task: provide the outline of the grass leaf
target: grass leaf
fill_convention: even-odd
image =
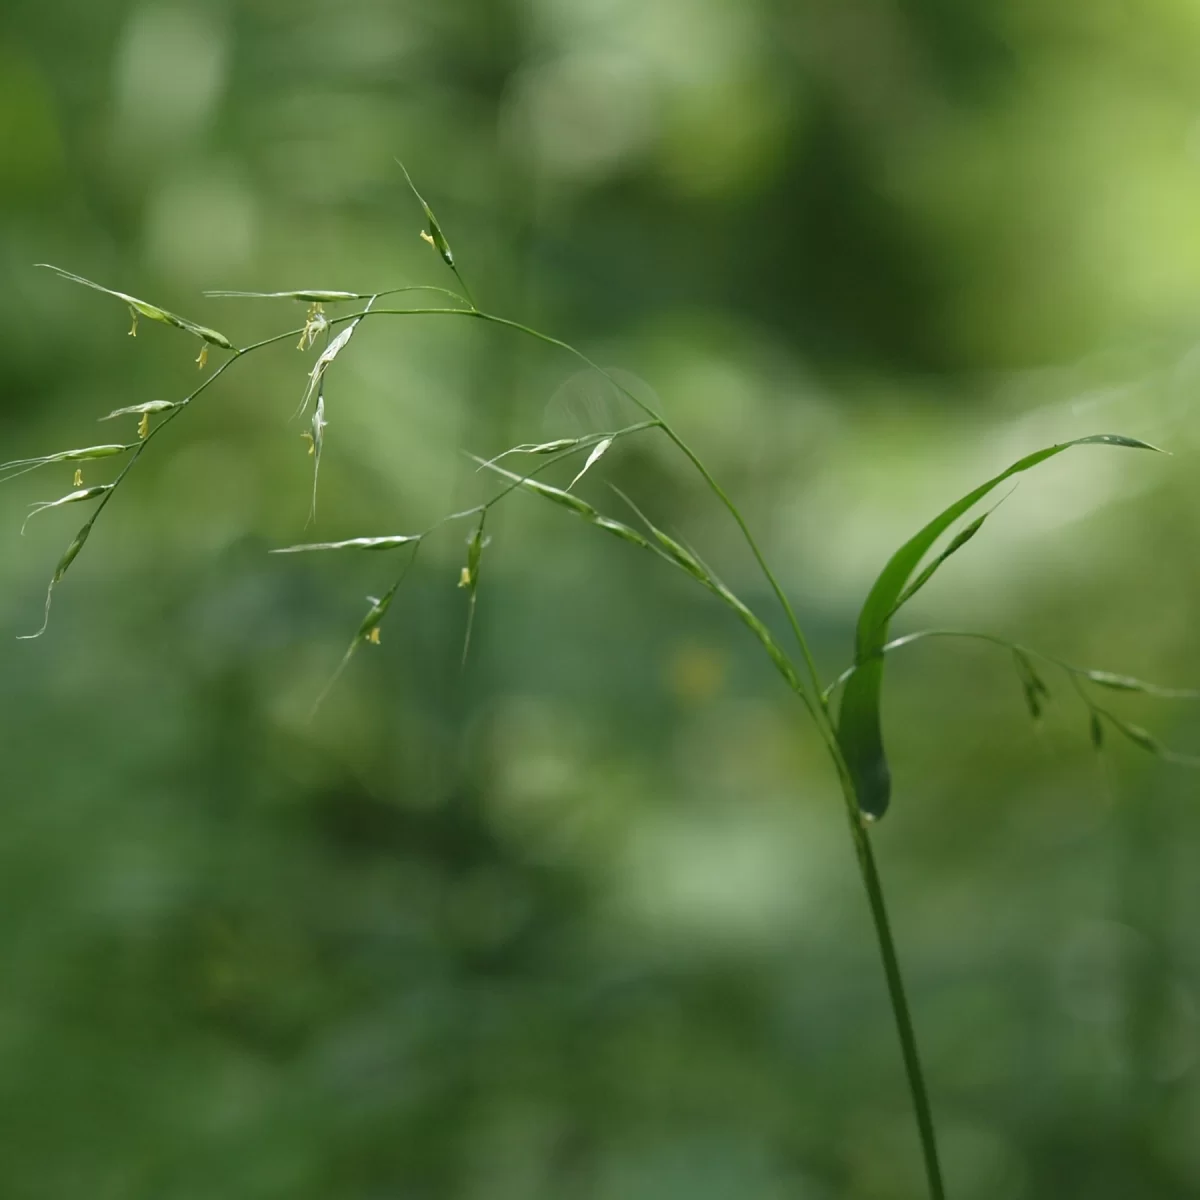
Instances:
[[[1145,442],[1121,435],[1101,434],[1047,447],[1025,456],[945,509],[895,552],[871,588],[858,618],[855,646],[856,671],[849,679],[842,696],[837,725],[838,740],[852,778],[862,814],[875,820],[885,814],[890,801],[891,779],[882,737],[880,706],[884,666],[882,650],[887,640],[889,622],[920,563],[935,541],[955,522],[1001,483],[1077,445],[1107,445],[1150,450],[1158,449]]]
[[[899,597],[893,610],[893,614],[925,586],[940,567],[955,553],[964,546],[979,532],[987,518],[991,515],[990,511],[981,515],[955,536],[947,546],[932,562],[927,565]]]

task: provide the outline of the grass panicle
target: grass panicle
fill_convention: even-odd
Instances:
[[[171,325],[202,339],[201,366],[209,344],[232,354],[180,401],[154,400],[119,408],[99,419],[138,416],[138,442],[87,447],[2,464],[0,480],[48,465],[128,455],[116,480],[37,504],[32,513],[95,499],[97,508],[59,559],[47,588],[43,624],[33,638],[47,630],[53,593],[84,546],[99,516],[149,445],[237,360],[298,337],[302,351],[323,336],[327,342],[308,373],[298,417],[316,400],[307,437],[314,460],[310,522],[315,518],[318,479],[326,426],[325,387],[327,372],[366,317],[445,317],[469,319],[509,330],[571,355],[613,385],[646,418],[624,428],[578,437],[515,445],[488,459],[470,455],[479,468],[504,481],[499,490],[481,503],[447,515],[422,532],[284,545],[271,553],[410,550],[392,584],[369,605],[337,667],[315,700],[314,715],[361,645],[380,643],[382,626],[425,540],[444,524],[473,520],[458,583],[468,596],[462,661],[465,666],[472,639],[489,511],[516,490],[527,492],[670,565],[713,595],[749,629],[787,685],[813,719],[837,774],[899,1041],[931,1200],[944,1200],[945,1193],[930,1102],[867,820],[884,815],[890,801],[891,779],[883,744],[880,707],[885,658],[898,649],[934,637],[972,637],[1005,648],[1012,656],[1029,712],[1036,721],[1051,694],[1037,666],[1063,671],[1088,708],[1091,743],[1100,751],[1110,726],[1136,746],[1169,761],[1193,765],[1197,760],[1165,748],[1152,734],[1099,704],[1092,690],[1174,699],[1195,698],[1195,690],[1164,687],[1111,671],[1076,667],[1001,638],[949,630],[925,630],[889,640],[889,623],[950,558],[979,535],[992,510],[974,518],[926,562],[938,541],[1000,484],[1074,446],[1103,445],[1154,450],[1153,445],[1122,435],[1094,435],[1034,451],[953,503],[909,539],[889,559],[867,595],[857,622],[853,661],[830,685],[824,686],[796,612],[739,509],[684,438],[657,410],[568,342],[476,306],[439,219],[397,159],[428,226],[422,233],[454,275],[461,291],[418,283],[370,292],[326,289],[208,292],[213,297],[292,301],[310,305],[304,325],[239,349],[222,334],[142,300],[56,267],[48,267],[64,278],[116,298],[138,316]],[[654,429],[666,437],[732,519],[765,578],[800,653],[795,663],[760,616],[707,565],[699,553],[654,524],[623,493],[641,528],[610,517],[573,491],[620,439]],[[440,294],[450,303],[442,307],[378,307],[379,298],[418,291]],[[564,489],[536,477],[585,450],[588,456]],[[498,465],[513,454],[539,459],[524,475]],[[365,302],[362,310],[327,316],[321,306]],[[842,690],[836,717],[831,702],[839,686]],[[149,417],[163,416],[152,428]]]

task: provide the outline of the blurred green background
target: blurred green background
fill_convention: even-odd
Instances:
[[[311,724],[307,713],[395,562],[375,555],[268,558],[273,545],[416,530],[487,493],[463,456],[604,425],[620,405],[566,355],[508,333],[441,317],[367,320],[330,373],[318,522],[306,530],[312,467],[294,413],[312,360],[284,344],[233,367],[140,461],[58,591],[47,637],[16,641],[39,624],[46,579],[81,522],[80,508],[47,512],[18,536],[25,505],[69,491],[71,470],[54,466],[3,488],[0,550],[0,1195],[18,1200],[426,1200],[897,1199],[922,1195],[919,1159],[893,1029],[836,786],[814,734],[740,624],[681,576],[527,496],[514,496],[491,521],[470,662],[462,673],[464,528],[423,549],[375,646],[362,648]],[[453,281],[429,247],[393,156],[402,156],[438,213],[480,304],[570,340],[652,393],[745,510],[796,603],[827,677],[847,663],[857,605],[890,550],[954,497],[1019,455],[1053,440],[1113,430],[1163,443],[1174,457],[1078,450],[1031,474],[897,625],[983,628],[1089,664],[1179,684],[1200,680],[1196,544],[1200,283],[1200,8],[1188,0],[490,0],[189,3],[8,0],[0,40],[0,459],[134,436],[134,423],[94,424],[113,407],[184,396],[197,382],[194,339],[146,321],[132,340],[122,305],[31,266],[48,260],[221,329],[240,344],[302,324],[302,305],[203,298],[203,289],[372,288]],[[1097,762],[1080,702],[1060,677],[1042,728],[1032,728],[1004,652],[932,641],[895,656],[885,699],[897,794],[876,835],[955,1200],[1200,1196],[1200,971],[1197,779],[1121,745]],[[664,441],[617,447],[580,490],[616,516],[615,481],[774,621],[771,601],[728,520]],[[1200,749],[1195,708],[1118,696],[1120,711],[1181,749]]]

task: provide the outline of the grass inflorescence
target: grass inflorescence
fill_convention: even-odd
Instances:
[[[620,428],[539,443],[521,443],[487,459],[471,455],[481,472],[501,482],[485,502],[447,515],[422,532],[376,534],[280,547],[274,554],[353,552],[396,553],[404,559],[379,596],[367,597],[368,606],[317,705],[361,647],[378,643],[388,611],[425,541],[450,524],[471,523],[459,583],[466,598],[463,662],[469,654],[491,509],[517,491],[557,507],[586,525],[644,551],[710,593],[747,628],[818,729],[839,781],[902,1052],[931,1199],[945,1196],[933,1117],[870,835],[870,823],[888,811],[892,788],[882,724],[882,688],[886,659],[897,650],[933,638],[973,638],[1011,653],[1026,705],[1036,720],[1051,696],[1042,669],[1063,674],[1086,708],[1090,741],[1100,751],[1111,728],[1139,749],[1180,764],[1197,765],[1200,759],[1171,750],[1099,701],[1097,693],[1140,693],[1167,699],[1194,698],[1198,692],[1161,686],[1107,670],[1079,667],[983,632],[927,629],[889,640],[890,623],[946,562],[981,534],[991,510],[967,520],[974,508],[1000,484],[1076,446],[1156,450],[1139,439],[1113,434],[1090,435],[1032,451],[946,508],[895,551],[871,587],[859,614],[852,662],[830,685],[822,684],[801,623],[741,512],[677,429],[658,412],[576,348],[544,332],[477,307],[440,221],[400,165],[427,222],[422,235],[453,274],[458,289],[412,284],[374,292],[316,288],[269,292],[208,292],[210,296],[307,304],[304,324],[239,349],[227,336],[146,301],[54,266],[59,276],[115,298],[130,309],[135,336],[140,316],[176,328],[200,341],[199,366],[205,369],[210,348],[227,356],[190,393],[176,400],[153,400],[116,409],[99,420],[138,417],[137,440],[63,450],[0,464],[0,482],[43,467],[67,464],[77,468],[71,492],[35,505],[29,516],[56,506],[97,503],[54,567],[47,590],[43,623],[35,638],[48,628],[52,595],[87,542],[97,521],[151,443],[239,359],[297,339],[301,350],[325,342],[305,380],[298,413],[314,408],[307,436],[314,462],[310,522],[315,516],[326,421],[325,386],[360,323],[369,318],[440,317],[484,322],[553,347],[596,371],[639,410],[642,419]],[[664,437],[684,457],[739,529],[782,611],[797,647],[791,652],[780,643],[761,616],[716,575],[696,550],[663,531],[633,500],[612,489],[634,518],[627,524],[572,490],[619,441],[650,435]],[[112,481],[83,487],[77,463],[124,458]],[[441,297],[440,307],[384,307],[378,301],[416,291]],[[586,454],[566,488],[539,479],[549,467]],[[533,459],[529,469],[510,470],[512,459]],[[325,306],[354,306],[351,311],[326,311]]]

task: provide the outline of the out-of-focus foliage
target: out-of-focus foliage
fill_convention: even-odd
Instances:
[[[18,537],[25,505],[69,491],[73,463],[8,483],[0,500],[0,1193],[15,1200],[224,1200],[894,1198],[920,1194],[919,1161],[886,999],[832,777],[813,735],[742,627],[683,578],[522,494],[489,519],[469,664],[463,673],[465,527],[424,548],[375,645],[363,645],[311,724],[307,712],[394,564],[376,555],[267,557],[271,546],[413,531],[487,493],[466,457],[610,425],[616,398],[552,349],[462,320],[367,320],[328,374],[318,523],[306,531],[312,470],[295,412],[313,361],[286,344],[233,367],[140,461],[59,589],[49,634],[34,642],[46,580],[78,526],[78,509],[49,512]],[[399,154],[436,210],[480,304],[573,341],[660,402],[746,511],[797,604],[828,676],[847,662],[858,603],[888,553],[957,495],[1040,444],[1110,429],[1164,444],[1176,456],[1067,455],[1024,483],[898,621],[980,627],[1095,665],[1182,685],[1200,678],[1195,612],[1200,288],[1200,9],[1184,0],[654,0],[492,0],[191,3],[9,0],[0,37],[0,459],[135,437],[136,416],[95,426],[111,409],[184,396],[198,381],[189,337],[145,322],[134,340],[120,306],[30,266],[48,260],[247,342],[303,323],[303,305],[201,298],[203,289],[371,288],[454,281],[418,235],[423,218],[392,158]],[[1200,1189],[1200,1030],[1196,779],[1119,747],[1097,764],[1082,709],[1062,682],[1034,732],[1009,661],[980,646],[931,641],[897,654],[884,697],[896,803],[877,836],[955,1199],[1191,1197]],[[766,613],[771,604],[732,528],[680,460],[655,439],[615,446],[578,487],[619,516],[613,481]],[[1120,710],[1182,748],[1200,749],[1196,710],[1132,696]]]

